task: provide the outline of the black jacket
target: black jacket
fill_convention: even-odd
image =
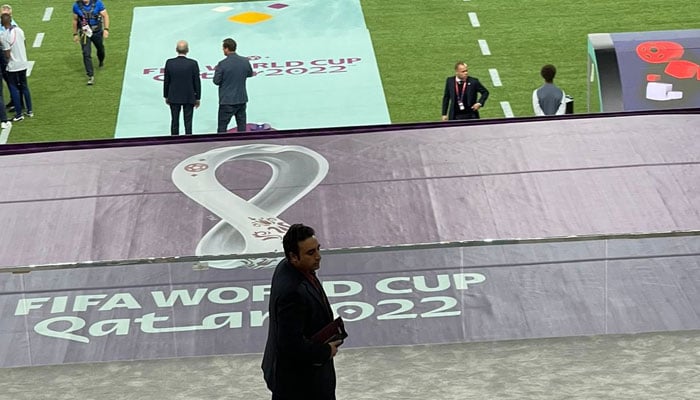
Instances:
[[[462,100],[465,107],[472,114],[474,118],[479,118],[479,111],[471,111],[471,106],[478,102],[483,107],[489,95],[488,90],[480,83],[478,79],[471,77],[467,77],[467,87]],[[447,77],[446,81],[442,105],[442,115],[447,115],[449,120],[455,120],[455,109],[457,101],[457,94],[455,90],[455,86],[456,76]],[[477,102],[477,93],[480,95]]]
[[[285,399],[314,400],[335,400],[336,380],[334,366],[329,345],[314,342],[308,339],[333,320],[331,308],[324,296],[302,273],[297,270],[285,259],[278,264],[273,275],[269,304],[269,320],[268,337],[262,364],[265,380],[269,389],[275,394]]]
[[[201,86],[200,73],[197,61],[183,56],[179,56],[166,61],[164,79],[163,95],[170,103],[177,104],[195,104],[196,100],[201,100]]]

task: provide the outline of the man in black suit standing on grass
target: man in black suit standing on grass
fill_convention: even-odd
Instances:
[[[164,78],[164,95],[166,104],[170,105],[171,115],[171,135],[179,135],[179,118],[181,110],[183,111],[185,130],[185,135],[191,135],[192,131],[193,109],[199,107],[201,96],[201,88],[200,71],[197,61],[186,57],[189,51],[188,44],[185,40],[180,40],[177,44],[176,49],[178,56],[167,60],[165,67]]]
[[[455,75],[447,78],[444,91],[442,106],[442,120],[479,119],[479,111],[484,105],[489,95],[488,90],[480,83],[478,79],[468,76],[468,67],[465,62],[460,61],[455,64]],[[480,95],[477,101],[477,94]]]

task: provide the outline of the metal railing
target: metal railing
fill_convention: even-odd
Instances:
[[[700,230],[665,232],[585,235],[539,238],[516,238],[472,240],[443,242],[404,244],[322,249],[323,255],[343,255],[361,253],[370,253],[462,248],[467,247],[494,246],[526,244],[567,243],[593,241],[626,240],[641,240],[659,238],[684,237],[691,237],[700,236]],[[285,255],[281,252],[266,252],[264,253],[205,255],[200,256],[190,255],[114,260],[82,261],[45,264],[34,264],[18,266],[6,266],[0,267],[0,273],[22,274],[39,271],[77,269],[119,266],[142,266],[152,264],[178,263],[183,264],[191,263],[194,269],[207,270],[209,262],[225,260],[240,260],[280,258]],[[694,253],[689,255],[700,255]]]

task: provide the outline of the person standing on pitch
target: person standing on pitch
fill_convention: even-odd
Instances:
[[[442,105],[442,120],[479,119],[479,110],[484,106],[490,92],[480,83],[478,79],[468,76],[468,67],[465,62],[460,61],[455,64],[455,75],[446,79]],[[477,94],[480,95],[477,101]]]
[[[76,0],[73,6],[73,20],[72,25],[74,42],[81,44],[84,65],[88,78],[87,85],[94,85],[94,72],[91,54],[92,44],[94,44],[97,51],[97,55],[99,62],[99,67],[104,67],[105,51],[103,39],[108,38],[109,34],[110,19],[102,0]]]
[[[0,40],[7,63],[6,69],[8,76],[9,89],[15,109],[16,116],[11,120],[14,122],[23,121],[25,116],[33,117],[31,96],[27,81],[27,69],[29,65],[27,57],[25,39],[24,33],[22,29],[16,26],[12,25],[12,17],[8,14],[0,14],[0,22],[5,29],[0,36]],[[23,109],[22,104],[26,105],[26,114],[23,114]]]
[[[228,38],[223,41],[223,52],[226,57],[217,64],[212,82],[219,87],[218,91],[219,97],[218,122],[217,133],[225,133],[232,117],[235,116],[238,132],[242,132],[246,131],[247,118],[246,113],[246,104],[248,100],[246,85],[247,78],[252,77],[253,73],[252,67],[248,59],[237,54],[236,53],[237,44],[232,38]]]
[[[539,116],[564,115],[566,110],[566,97],[564,91],[555,85],[553,81],[556,74],[556,69],[554,65],[548,64],[542,67],[541,71],[541,75],[545,82],[542,86],[534,90],[532,96],[533,108],[535,115]]]
[[[272,400],[335,400],[336,377],[333,360],[343,340],[332,340],[326,343],[313,340],[314,335],[333,321],[333,312],[323,288],[316,275],[321,259],[320,246],[313,229],[302,224],[293,224],[283,237],[283,246],[285,257],[277,266],[272,277],[269,302],[268,336],[262,363],[265,381],[272,394]]]
[[[189,51],[188,43],[181,39],[176,46],[177,57],[166,60],[164,71],[164,81],[163,94],[165,99],[165,103],[169,105],[171,112],[171,135],[179,135],[179,117],[182,109],[186,136],[192,134],[193,109],[200,107],[201,89],[200,71],[197,61],[186,57]]]
[[[2,68],[2,78],[6,83],[9,91],[10,84],[7,73],[6,69],[7,65],[7,60],[5,59],[4,52],[0,52],[0,65]],[[0,8],[0,14],[9,14],[12,18],[12,9],[11,5],[7,4],[3,4]],[[15,107],[10,97],[9,101],[5,107],[7,112],[13,112]],[[11,22],[11,26],[19,26],[13,18]],[[5,31],[5,27],[0,24],[0,34]]]

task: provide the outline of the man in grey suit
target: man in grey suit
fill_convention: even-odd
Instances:
[[[246,82],[247,78],[253,76],[253,72],[252,67],[248,59],[235,53],[237,46],[236,42],[232,38],[228,38],[223,41],[223,52],[226,57],[216,65],[213,81],[215,85],[219,86],[219,97],[218,124],[217,133],[225,133],[232,117],[235,116],[238,132],[244,132],[246,129],[246,104],[248,100],[246,88]]]
[[[179,56],[166,60],[164,76],[164,95],[166,104],[170,105],[171,113],[171,135],[179,135],[179,117],[182,109],[186,135],[191,135],[192,131],[193,109],[199,107],[201,96],[201,88],[200,71],[197,61],[186,57],[189,51],[188,44],[185,40],[181,40],[177,42],[176,51]]]

